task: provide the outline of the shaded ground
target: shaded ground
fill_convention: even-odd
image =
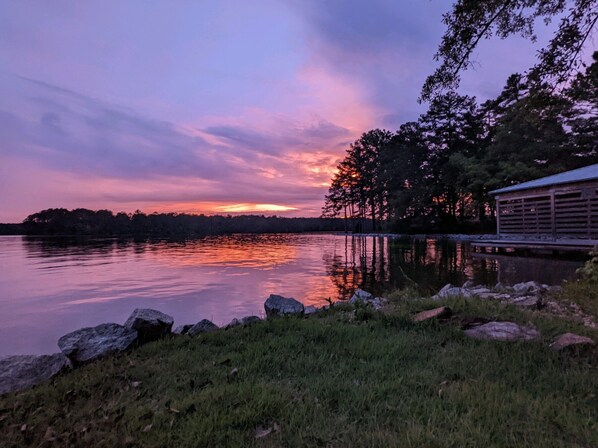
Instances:
[[[458,321],[413,323],[408,316],[432,305],[427,301],[405,302],[400,303],[386,315],[363,308],[332,311],[302,319],[281,319],[195,337],[174,337],[148,345],[121,356],[95,362],[27,392],[0,397],[0,446],[167,446],[186,447],[219,446],[436,446],[441,447],[520,446],[598,446],[598,399],[596,395],[598,352],[595,348],[577,352],[555,353],[546,347],[554,336],[569,329],[595,338],[597,332],[572,323],[490,303],[453,298],[439,303],[450,305],[463,319],[478,317],[509,319],[522,323],[532,322],[542,331],[545,341],[537,343],[507,343],[474,341],[463,337]]]

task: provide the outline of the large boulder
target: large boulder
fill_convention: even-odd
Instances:
[[[171,331],[174,321],[172,317],[156,310],[150,309],[135,309],[123,326],[137,331],[140,342],[146,342],[156,340],[169,334]]]
[[[371,305],[375,309],[379,309],[386,304],[387,300],[383,298],[374,296],[370,293],[361,289],[357,289],[349,301],[349,305],[350,304],[354,305],[358,303],[362,303]]]
[[[594,345],[595,341],[588,337],[579,335],[572,333],[567,333],[557,336],[554,341],[550,346],[551,350],[559,351],[569,347],[575,346]]]
[[[295,299],[293,298],[287,298],[277,295],[271,294],[265,303],[264,306],[267,317],[291,315],[302,315],[304,312],[304,305]]]
[[[520,341],[529,341],[538,340],[541,336],[538,330],[530,326],[524,326],[511,322],[504,322],[493,321],[464,330],[464,334],[473,339],[486,340],[509,341],[511,342]]]
[[[207,333],[215,331],[219,329],[219,327],[208,319],[204,319],[199,322],[191,327],[188,331],[187,334],[191,336],[195,336],[202,333]]]
[[[71,366],[71,363],[65,355],[61,353],[37,356],[33,355],[23,355],[0,357],[0,394],[20,391],[29,388],[49,379]]]
[[[58,345],[61,351],[73,362],[77,364],[94,360],[107,355],[123,351],[129,348],[138,339],[138,334],[136,330],[114,323],[106,323],[93,327],[83,328],[67,334],[61,337],[58,341]]]

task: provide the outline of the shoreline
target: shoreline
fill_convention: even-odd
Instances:
[[[480,285],[445,286],[435,298],[416,298],[410,290],[401,290],[381,299],[358,289],[352,300],[305,315],[305,307],[294,299],[272,296],[265,302],[266,320],[237,321],[233,326],[189,336],[163,332],[170,323],[160,312],[135,311],[127,323],[158,338],[88,362],[25,391],[0,396],[0,424],[7,447],[53,443],[74,446],[241,446],[404,446],[407,438],[414,446],[560,446],[574,440],[587,447],[598,443],[597,413],[593,398],[589,398],[598,370],[597,331],[573,321],[483,295],[510,292],[545,300],[544,284],[521,284],[485,292]],[[559,432],[547,431],[556,414],[560,416]],[[76,357],[90,352],[75,349]],[[525,412],[525,420],[513,418]]]

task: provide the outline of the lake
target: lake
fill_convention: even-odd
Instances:
[[[433,292],[447,283],[461,284],[468,279],[484,284],[509,283],[532,280],[555,285],[572,276],[582,262],[564,259],[477,255],[473,254],[468,243],[443,240],[425,240],[364,236],[357,237],[329,234],[295,234],[249,235],[244,234],[177,241],[167,240],[133,240],[105,239],[79,240],[64,238],[0,237],[0,355],[53,353],[57,351],[56,341],[64,334],[82,327],[108,322],[123,323],[135,307],[154,308],[173,316],[176,325],[195,322],[207,318],[220,325],[228,323],[232,318],[263,313],[263,301],[273,293],[295,298],[306,304],[323,305],[328,297],[333,300],[348,299],[357,286],[379,294],[386,288],[406,286],[409,278]]]

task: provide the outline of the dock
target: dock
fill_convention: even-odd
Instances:
[[[472,241],[471,246],[474,251],[499,253],[508,252],[530,252],[534,251],[539,252],[588,252],[598,245],[598,239],[562,239],[552,240],[546,239],[542,240],[524,239],[520,240],[500,239],[486,240]]]

